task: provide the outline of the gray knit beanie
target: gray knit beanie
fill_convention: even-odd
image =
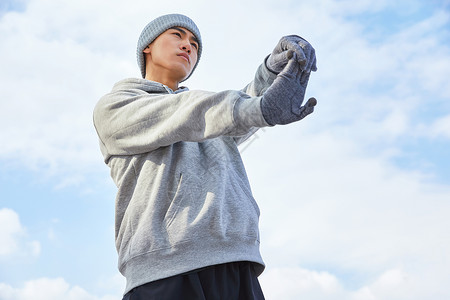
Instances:
[[[171,28],[176,26],[185,28],[192,32],[198,40],[199,44],[197,56],[198,56],[197,62],[192,71],[183,81],[189,78],[195,69],[200,59],[201,54],[202,50],[202,42],[200,32],[196,25],[189,17],[179,14],[169,14],[158,17],[146,25],[141,34],[138,41],[137,48],[137,61],[143,78],[145,78],[146,72],[146,68],[145,57],[143,51],[147,46],[151,43],[161,34],[167,30]]]

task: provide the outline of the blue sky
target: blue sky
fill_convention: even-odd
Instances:
[[[195,74],[185,84],[191,88],[208,90],[239,89],[249,82],[258,66],[283,35],[296,33],[308,39],[317,50],[319,71],[311,76],[306,96],[315,96],[319,102],[315,113],[298,124],[262,129],[242,152],[254,195],[261,208],[262,255],[268,267],[259,280],[268,299],[448,299],[450,279],[450,220],[450,159],[450,1],[367,1],[329,0],[307,1],[232,1],[216,4],[213,10],[201,0],[155,4],[148,1],[87,1],[2,1],[0,8],[0,118],[2,147],[0,154],[0,300],[56,299],[101,300],[120,299],[125,284],[117,270],[113,228],[115,187],[102,160],[92,122],[92,110],[97,100],[122,78],[139,75],[135,60],[135,45],[141,29],[153,18],[165,13],[179,12],[192,16],[201,30],[205,49]]]

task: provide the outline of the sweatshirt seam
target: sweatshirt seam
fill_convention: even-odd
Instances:
[[[99,133],[99,131],[96,124],[95,119],[95,114],[93,117],[93,121],[94,127],[96,131],[97,135],[98,136],[100,141],[105,148],[107,149],[105,142],[104,142]]]
[[[237,104],[240,99],[240,96],[237,96],[235,100],[234,99],[231,111],[231,118],[233,126],[236,127],[238,125],[236,121],[235,110]]]
[[[193,241],[207,237],[210,237],[210,235],[203,235],[198,237],[184,240],[181,241],[169,246],[162,247],[148,251],[140,253],[130,257],[120,265],[119,270],[122,271],[125,265],[139,257],[143,256],[163,250],[173,249],[176,246],[187,244]],[[245,235],[239,233],[239,232],[235,232],[226,236],[235,236],[249,238],[254,238],[260,245],[260,240],[257,235]]]

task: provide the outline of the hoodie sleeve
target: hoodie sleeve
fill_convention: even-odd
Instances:
[[[271,72],[266,66],[265,60],[258,68],[255,75],[254,80],[245,87],[242,91],[251,96],[262,96],[264,93],[270,86],[276,78],[278,74]]]
[[[251,96],[261,97],[264,93],[270,86],[276,78],[278,74],[272,73],[266,66],[265,62],[259,66],[255,75],[254,80],[247,85],[242,91]],[[260,128],[256,127],[249,130],[248,132],[241,136],[236,136],[234,139],[238,145],[244,142]],[[240,102],[235,107],[236,113],[237,115],[241,111],[240,106],[247,104],[244,102]]]
[[[123,83],[115,86],[112,92],[101,98],[94,110],[94,125],[100,140],[100,146],[106,163],[111,155],[132,155],[148,152],[181,141],[189,141],[196,142],[224,135],[233,136],[241,136],[247,134],[252,128],[268,126],[262,115],[260,105],[261,97],[253,97],[241,91],[225,91],[217,93],[202,91],[188,91],[176,94],[150,94],[136,84],[129,84]]]

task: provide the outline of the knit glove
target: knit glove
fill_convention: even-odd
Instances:
[[[310,98],[304,106],[301,106],[305,96],[306,89],[310,76],[310,72],[302,71],[298,63],[297,54],[289,50],[286,56],[289,60],[285,68],[279,73],[274,81],[264,94],[260,103],[263,116],[267,123],[272,126],[278,124],[282,125],[291,123],[302,119],[314,111],[314,107],[317,103],[316,98]]]
[[[302,70],[308,72],[317,71],[315,51],[311,44],[304,39],[298,36],[294,35],[291,35],[282,37],[273,51],[269,56],[266,61],[266,65],[268,69],[277,74],[281,72],[287,64],[289,59],[288,57],[288,50],[292,50],[296,53],[298,62],[300,65]]]

